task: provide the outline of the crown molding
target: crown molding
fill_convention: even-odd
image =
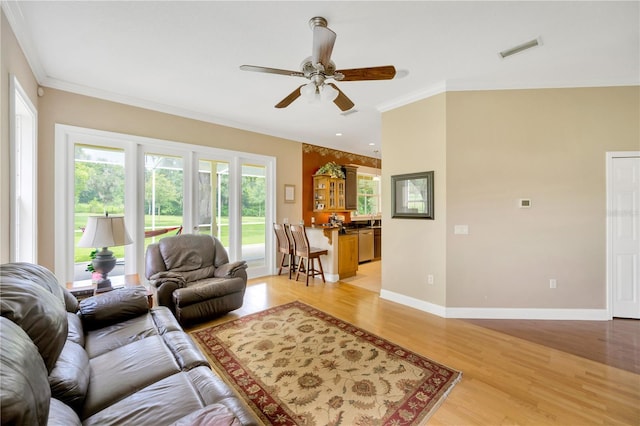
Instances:
[[[447,90],[447,83],[443,81],[419,91],[410,93],[404,96],[390,100],[390,101],[379,105],[377,109],[381,112],[386,112],[412,103],[446,92]]]
[[[37,51],[27,31],[25,31],[26,26],[23,14],[18,1],[0,0],[0,5],[15,36],[19,45],[23,52],[28,64],[35,76],[36,80],[40,83],[45,79],[46,74],[42,65],[38,58]]]
[[[50,78],[45,78],[40,84],[45,87],[117,103],[172,115],[204,122],[251,132],[301,143],[307,141],[301,138],[296,138],[289,134],[243,123],[208,114],[160,103],[85,86]]]

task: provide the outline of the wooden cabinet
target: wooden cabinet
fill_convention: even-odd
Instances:
[[[347,234],[345,235],[340,235],[338,239],[338,270],[339,278],[342,279],[355,276],[358,268],[358,234]]]
[[[314,199],[314,212],[340,212],[345,211],[345,179],[333,178],[327,175],[317,175],[313,177]]]
[[[354,211],[358,209],[357,178],[357,166],[342,166],[345,173],[345,209],[350,211]]]
[[[375,230],[374,228],[374,260],[378,260],[381,259],[381,230],[380,228],[376,228]]]

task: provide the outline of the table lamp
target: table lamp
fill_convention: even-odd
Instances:
[[[102,249],[97,251],[95,258],[92,261],[92,265],[95,271],[101,274],[101,278],[97,283],[96,293],[107,292],[113,290],[110,279],[107,278],[108,273],[112,271],[116,263],[116,259],[113,254],[107,247],[123,246],[133,242],[126,229],[123,216],[107,216],[89,216],[85,230],[82,237],[78,243],[78,247]]]

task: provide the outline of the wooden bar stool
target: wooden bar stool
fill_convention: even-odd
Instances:
[[[287,268],[289,271],[289,279],[292,279],[292,274],[296,269],[294,250],[294,246],[290,239],[285,225],[274,223],[273,226],[276,237],[278,249],[278,252],[282,254],[282,259],[279,266],[278,276],[282,273],[283,268]],[[285,259],[289,260],[285,266]]]
[[[320,256],[328,254],[328,250],[318,248],[310,247],[305,227],[300,225],[291,225],[290,228],[291,233],[294,243],[294,255],[300,258],[297,268],[295,280],[297,281],[298,277],[301,272],[306,275],[306,285],[308,286],[309,280],[309,276],[313,277],[317,275],[321,276],[323,283],[325,282],[325,279]],[[319,270],[315,270],[314,263],[317,258]]]

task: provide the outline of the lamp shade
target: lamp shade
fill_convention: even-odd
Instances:
[[[133,242],[126,229],[123,216],[89,216],[87,224],[82,237],[78,243],[78,247],[92,248],[105,247],[110,247],[126,245]]]
[[[321,93],[320,91],[321,99],[324,101],[329,102],[333,102],[337,97],[339,93],[335,88],[328,84],[324,84],[321,88]]]

